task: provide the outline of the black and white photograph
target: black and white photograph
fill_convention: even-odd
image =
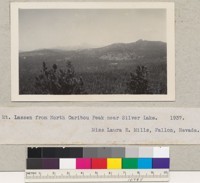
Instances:
[[[172,101],[175,99],[174,42],[174,31],[173,6],[169,3],[105,3],[25,3],[13,4],[12,12],[12,101],[125,101]]]

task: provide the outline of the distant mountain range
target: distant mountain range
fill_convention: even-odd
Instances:
[[[130,43],[117,43],[106,46],[105,47],[95,48],[73,50],[53,49],[44,49],[32,51],[24,52],[20,52],[19,57],[20,55],[20,60],[30,60],[27,58],[39,58],[39,59],[43,58],[47,60],[51,60],[53,59],[57,61],[69,60],[73,60],[88,59],[86,58],[92,59],[94,58],[99,60],[116,61],[126,61],[147,58],[165,58],[167,53],[167,50],[166,43],[158,41],[154,41],[138,40],[138,41]]]

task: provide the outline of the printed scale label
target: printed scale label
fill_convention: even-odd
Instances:
[[[43,183],[41,182],[49,183],[60,182],[58,183],[71,182],[103,182],[107,181],[108,182],[114,181],[121,182],[119,181],[128,182],[165,182],[169,181],[169,169],[156,169],[152,170],[144,169],[139,170],[139,169],[135,170],[131,169],[132,170],[99,170],[95,169],[97,170],[26,170],[25,175],[25,182],[28,183]]]

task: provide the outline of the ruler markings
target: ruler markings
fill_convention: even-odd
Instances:
[[[138,181],[169,181],[169,171],[167,168],[166,170],[162,169],[163,170],[111,170],[107,171],[103,170],[92,170],[94,171],[88,170],[75,170],[77,171],[69,170],[26,170],[25,179],[27,183],[32,183],[39,182],[39,181],[47,183],[52,182],[68,182],[72,181],[76,182],[81,181],[79,182],[89,181],[87,182],[98,181],[131,181],[129,182]]]

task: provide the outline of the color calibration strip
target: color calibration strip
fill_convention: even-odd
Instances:
[[[28,147],[27,169],[25,175],[25,183],[36,183],[40,182],[49,183],[74,182],[120,182],[124,181],[135,182],[145,182],[149,181],[154,182],[169,181],[169,170],[170,164],[169,151],[169,147],[139,147],[132,146],[128,147],[65,147],[67,148],[55,147],[29,148]]]
[[[169,169],[170,165],[169,151],[169,147],[68,147],[64,148],[52,147],[44,147],[42,148],[28,148],[27,169],[36,170],[36,169],[45,170],[53,169],[56,170],[58,169],[63,170],[88,170],[95,169],[100,170],[105,169],[109,170],[132,169]]]

